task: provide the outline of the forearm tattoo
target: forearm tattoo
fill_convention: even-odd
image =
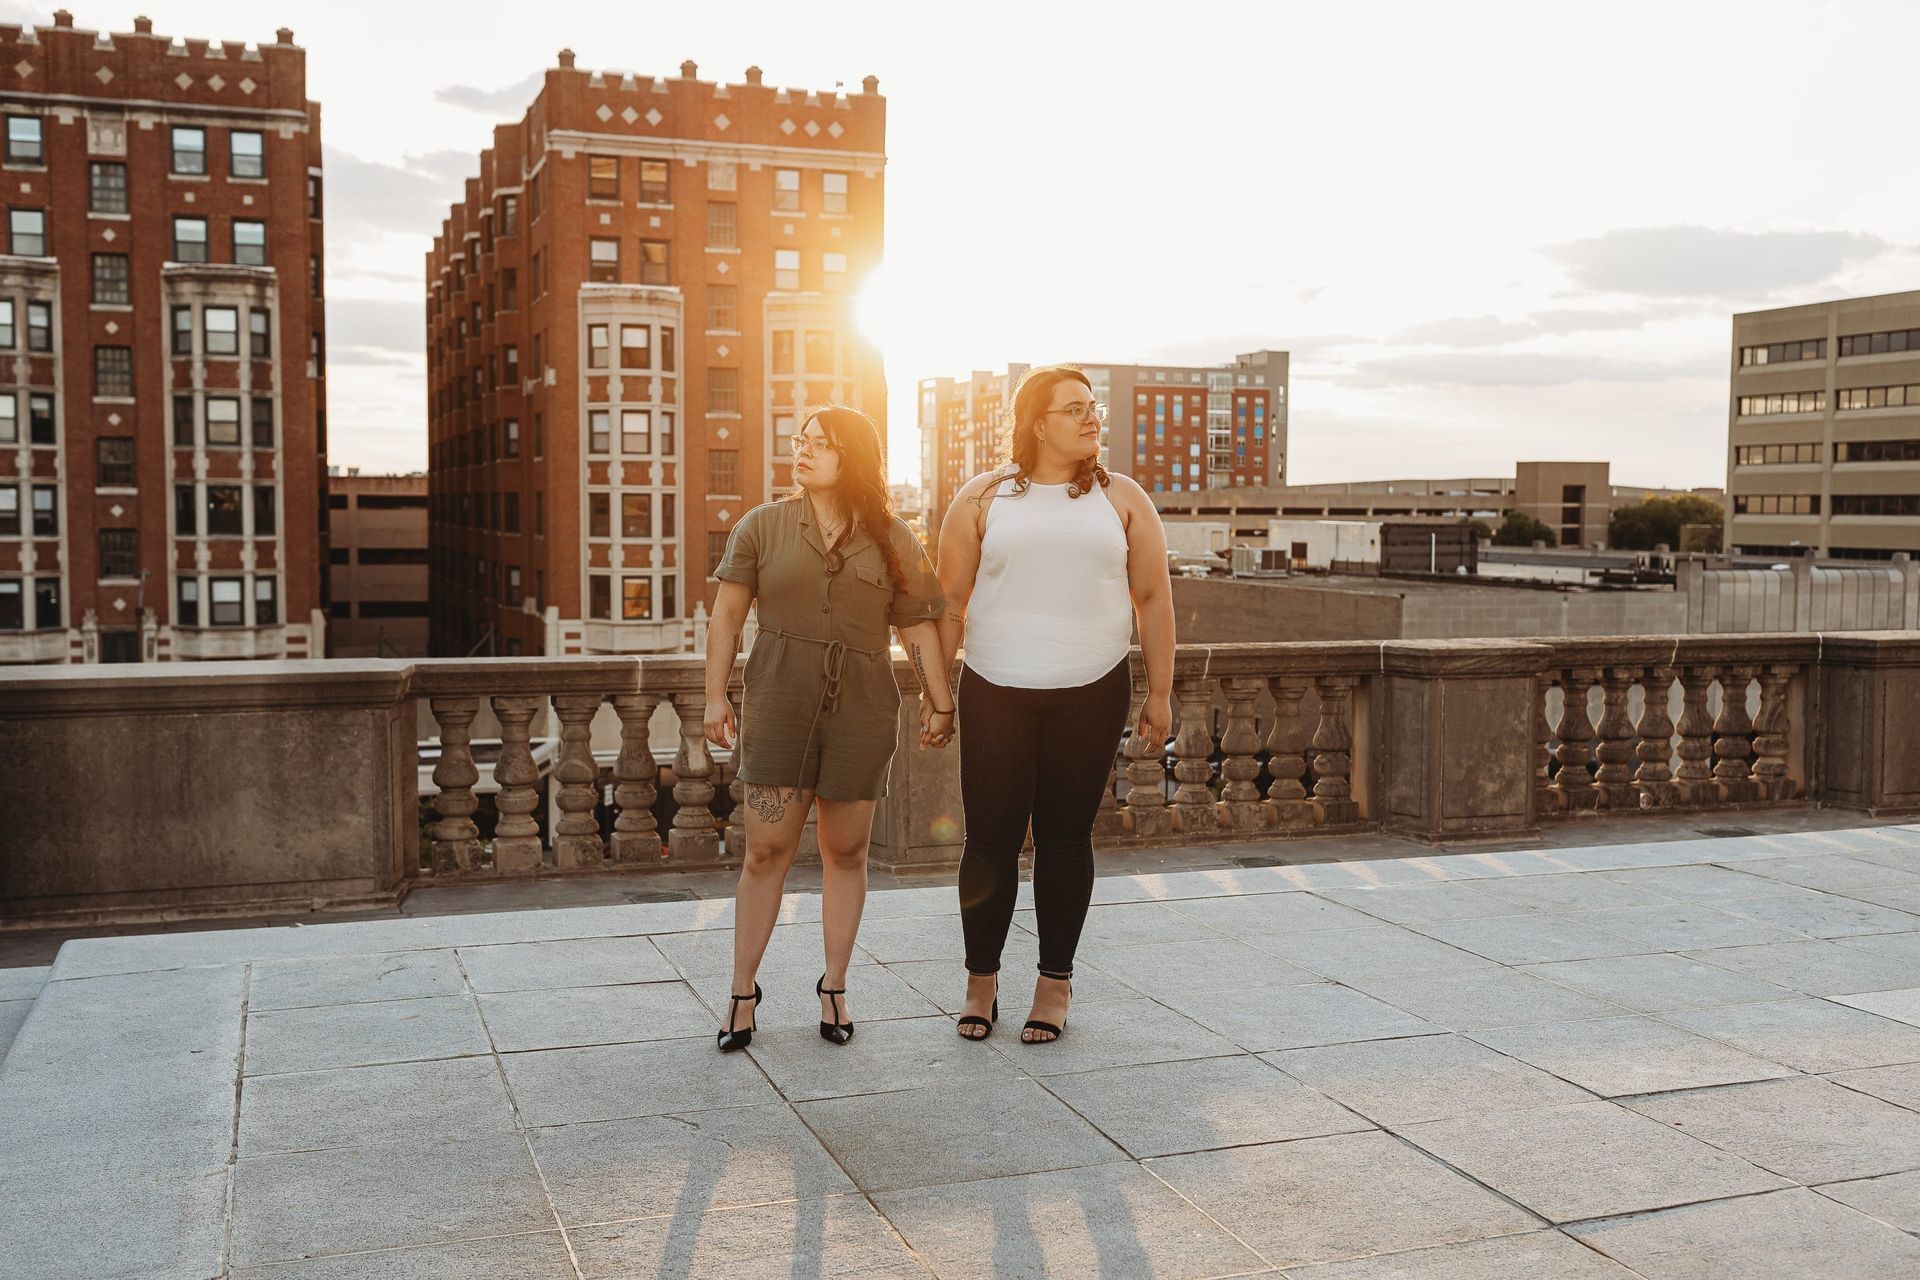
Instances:
[[[907,646],[913,668],[924,698],[930,702],[935,685],[927,671],[923,646],[917,642]],[[947,710],[953,710],[953,704],[950,700]]]
[[[751,810],[766,823],[776,824],[784,820],[787,810],[788,795],[779,787],[757,784],[748,784],[746,790],[746,801]],[[797,789],[792,795],[798,796]]]

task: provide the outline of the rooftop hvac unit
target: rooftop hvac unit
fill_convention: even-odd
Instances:
[[[1232,549],[1232,576],[1237,577],[1270,577],[1285,576],[1289,570],[1289,551],[1284,548],[1266,548],[1237,546]]]

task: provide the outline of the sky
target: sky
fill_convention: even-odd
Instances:
[[[738,82],[756,64],[772,84],[823,89],[877,75],[888,105],[885,261],[863,297],[863,315],[888,364],[893,475],[917,479],[916,381],[1024,361],[1215,363],[1263,346],[1292,351],[1291,481],[1510,474],[1516,459],[1608,459],[1617,484],[1720,485],[1725,475],[1730,315],[1744,310],[1920,288],[1920,118],[1913,101],[1920,6],[1895,0],[1649,4],[1191,3],[648,3],[175,3],[148,3],[160,34],[269,42],[282,24],[308,52],[309,94],[322,102],[326,171],[331,462],[373,472],[425,467],[423,255],[497,122],[520,117],[562,46],[588,68],[670,75],[691,58],[704,78]],[[134,15],[71,3],[79,27],[126,31]],[[49,24],[51,10],[0,1],[5,20]]]

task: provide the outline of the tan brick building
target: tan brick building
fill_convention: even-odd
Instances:
[[[853,293],[881,255],[885,104],[872,77],[854,94],[774,88],[752,67],[738,85],[701,80],[690,61],[674,79],[586,71],[565,50],[522,119],[499,128],[427,258],[431,587],[433,652],[598,653],[678,650],[691,644],[690,615],[711,601],[711,571],[738,517],[789,486],[788,444],[806,406],[834,399],[865,409],[886,429],[885,385],[880,360],[853,325]]]
[[[320,112],[305,96],[305,55],[285,28],[271,45],[170,39],[139,18],[130,34],[83,31],[61,10],[46,29],[0,26],[5,136],[0,171],[7,217],[0,276],[0,663],[319,656],[323,648],[322,584],[325,411]]]
[[[427,524],[428,490],[426,474],[366,475],[352,469],[329,477],[329,564],[330,592],[329,657],[423,657],[429,655],[428,550]]]
[[[1920,553],[1920,290],[1739,314],[1733,317],[1729,411],[1727,548],[1736,552],[1777,556],[1808,554],[1831,559],[1888,559],[1900,551]]]

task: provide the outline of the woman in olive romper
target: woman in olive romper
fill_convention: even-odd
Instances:
[[[908,527],[891,513],[878,429],[858,410],[832,406],[812,414],[793,440],[795,495],[748,511],[734,530],[716,575],[721,581],[707,635],[705,735],[716,745],[737,749],[737,775],[745,786],[747,846],[737,889],[733,985],[718,1047],[730,1052],[751,1042],[754,1009],[763,994],[755,978],[780,909],[781,894],[809,812],[818,807],[817,836],[822,863],[825,970],[819,983],[822,1037],[843,1045],[854,1032],[843,1001],[846,973],[866,893],[866,861],[875,802],[885,793],[901,700],[888,643],[894,627],[921,683],[921,746],[945,747],[954,733],[954,697],[939,665],[941,649],[936,622],[945,612],[938,581],[927,555]],[[737,726],[726,686],[748,607],[758,601],[758,631],[745,668],[745,693]]]

